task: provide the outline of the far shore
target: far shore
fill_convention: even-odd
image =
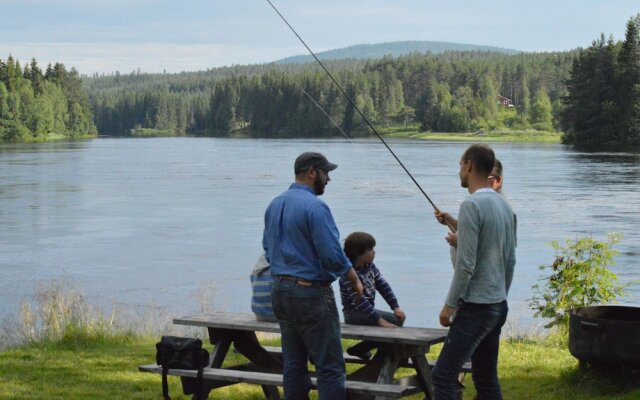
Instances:
[[[383,128],[378,130],[383,138],[427,140],[442,141],[479,142],[519,142],[536,143],[557,144],[561,143],[562,134],[557,132],[550,132],[530,130],[504,130],[485,132],[424,132],[414,129]],[[68,140],[83,140],[108,137],[135,138],[174,137],[186,137],[182,135],[173,134],[165,130],[145,129],[143,133],[139,132],[130,136],[96,135],[86,135],[71,137],[58,134],[52,134],[43,139],[26,141],[24,143],[61,141]],[[238,131],[234,131],[228,138],[248,138],[247,135]],[[188,137],[209,137],[211,136],[189,135],[185,135]],[[368,137],[376,137],[372,132]],[[6,142],[0,142],[0,144],[9,144]],[[354,136],[354,138],[362,137],[364,136]],[[310,137],[311,140],[316,137]]]
[[[469,142],[523,142],[540,143],[557,144],[561,143],[561,133],[530,130],[519,131],[511,130],[501,130],[498,131],[471,133],[426,132],[412,131],[401,131],[385,133],[384,137],[389,138],[431,140],[439,140]]]

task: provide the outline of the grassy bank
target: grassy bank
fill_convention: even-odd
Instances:
[[[183,336],[207,336],[205,328],[191,328],[186,331],[174,331],[170,316],[148,310],[143,315],[131,314],[126,310],[114,309],[109,313],[92,306],[74,286],[64,281],[53,281],[39,286],[34,294],[32,303],[22,303],[19,317],[12,321],[5,318],[0,326],[0,400],[53,399],[161,399],[161,376],[154,374],[137,372],[138,365],[154,363],[155,357],[155,344],[161,336],[160,332]],[[502,340],[499,369],[505,399],[562,399],[566,400],[615,399],[631,400],[640,398],[640,370],[631,375],[614,374],[608,376],[592,370],[580,371],[576,360],[569,354],[566,344],[558,345],[562,341],[545,338],[533,340]],[[243,384],[215,390],[215,399],[264,399],[260,386]],[[170,391],[174,400],[191,398],[181,394],[180,379],[170,376]],[[472,399],[475,394],[472,381],[468,376],[464,399]],[[241,356],[232,352],[226,361],[229,365],[246,362]],[[272,336],[261,339],[264,345],[279,345],[278,339]],[[429,357],[435,360],[440,349],[435,345]],[[411,370],[400,370],[398,376],[410,374]],[[201,311],[207,311],[206,302],[201,303]],[[423,396],[415,395],[410,400],[421,400]],[[354,342],[344,341],[345,348]],[[349,365],[350,371],[359,367]]]
[[[419,124],[413,124],[405,125],[391,125],[387,127],[376,127],[377,131],[385,138],[432,140],[439,140],[473,142],[524,142],[547,143],[561,143],[561,134],[557,132],[553,132],[539,131],[531,129],[522,130],[510,129],[505,129],[477,132],[458,132],[454,133],[444,132],[424,132],[420,130]],[[144,128],[131,129],[131,135],[134,137],[158,137],[181,136],[176,134],[174,130],[163,130]],[[235,138],[246,138],[250,136],[246,128],[231,131],[228,137]]]
[[[45,341],[0,352],[0,399],[156,399],[161,399],[161,379],[159,375],[138,372],[136,366],[153,362],[155,354],[155,342],[159,339],[132,335],[117,335],[107,338],[92,338],[82,334],[70,334],[58,341],[52,342]],[[583,372],[578,370],[577,361],[563,348],[557,348],[542,342],[506,341],[502,343],[500,358],[500,374],[505,399],[640,399],[640,374],[626,377],[603,377],[592,371]],[[217,390],[215,399],[264,399],[260,386],[243,384]],[[181,394],[180,380],[170,376],[170,392],[175,400],[191,398]],[[467,377],[467,388],[464,399],[472,399],[475,393],[471,378]],[[241,362],[241,356],[235,355],[233,362]],[[417,395],[408,398],[414,400],[423,398]]]
[[[36,137],[30,136],[26,136],[14,141],[4,141],[0,140],[0,145],[12,144],[19,143],[40,143],[61,141],[80,140],[85,140],[98,138],[96,134],[80,134],[71,136],[64,134],[51,132],[45,136],[40,136]]]
[[[405,127],[393,127],[380,129],[380,133],[389,138],[432,140],[463,141],[464,142],[524,142],[547,143],[561,143],[561,134],[556,132],[551,132],[539,131],[530,129],[526,130],[499,130],[484,132],[462,133],[434,132],[420,132],[417,125],[411,126]]]

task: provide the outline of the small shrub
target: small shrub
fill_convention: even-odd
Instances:
[[[624,286],[618,283],[618,278],[616,274],[609,270],[609,266],[614,264],[613,257],[619,253],[612,249],[613,245],[621,240],[622,235],[618,233],[609,233],[607,242],[600,242],[590,237],[586,237],[573,242],[568,239],[566,247],[560,246],[557,241],[551,242],[556,255],[552,265],[543,265],[538,268],[542,270],[550,271],[550,275],[542,279],[543,285],[533,285],[534,295],[529,304],[534,311],[534,317],[550,318],[551,322],[544,327],[549,328],[556,326],[565,332],[568,324],[570,310],[574,308],[616,302],[617,297],[624,294]]]

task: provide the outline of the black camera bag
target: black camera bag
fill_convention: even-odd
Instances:
[[[195,382],[195,390],[196,400],[201,398],[203,374],[203,368],[207,366],[209,361],[209,354],[207,350],[202,348],[202,340],[194,338],[187,338],[171,336],[162,336],[161,341],[156,344],[157,351],[156,356],[156,363],[162,366],[162,385],[163,395],[165,400],[171,400],[168,393],[167,374],[169,369],[198,370]]]

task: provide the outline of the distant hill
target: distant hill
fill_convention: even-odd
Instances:
[[[375,44],[361,44],[338,49],[315,53],[318,57],[323,60],[356,59],[378,59],[388,55],[396,57],[413,53],[427,53],[438,54],[450,51],[472,51],[493,52],[507,54],[515,54],[521,52],[517,50],[501,48],[497,47],[446,42],[428,41],[400,41]],[[314,58],[310,55],[297,55],[275,61],[275,63],[282,64],[291,64],[312,62]]]

